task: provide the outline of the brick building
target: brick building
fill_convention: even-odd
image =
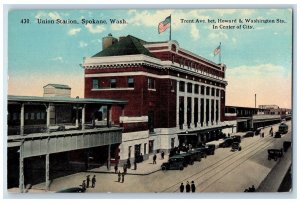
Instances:
[[[83,66],[85,70],[85,98],[106,98],[128,100],[123,112],[118,106],[111,109],[112,120],[113,124],[122,124],[124,128],[120,148],[120,159],[124,160],[142,154],[146,158],[150,154],[160,150],[168,151],[175,146],[188,144],[196,145],[219,137],[223,128],[227,128],[224,122],[225,98],[225,90],[227,83],[225,79],[226,66],[222,64],[217,64],[180,47],[177,41],[147,42],[130,35],[117,39],[110,35],[103,38],[105,46],[102,51],[84,60]]]

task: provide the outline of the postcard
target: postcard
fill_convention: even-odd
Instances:
[[[186,193],[196,193],[293,192],[292,154],[293,150],[292,111],[293,31],[293,8],[198,8],[188,9],[89,9],[85,10],[73,9],[9,9],[7,20],[8,72],[7,109],[7,171],[6,180],[8,193],[165,193]]]

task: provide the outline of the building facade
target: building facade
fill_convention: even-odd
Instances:
[[[106,41],[103,50],[91,57],[85,59],[83,65],[85,72],[85,98],[101,98],[120,99],[128,101],[122,113],[118,107],[112,108],[112,123],[119,123],[124,127],[120,149],[121,161],[141,154],[145,157],[160,150],[168,151],[175,146],[189,144],[196,145],[216,138],[221,134],[221,130],[226,127],[224,122],[225,100],[225,91],[227,83],[225,79],[226,66],[222,64],[217,64],[180,47],[177,41],[148,42],[129,35],[118,39],[108,39],[114,42],[109,46]]]

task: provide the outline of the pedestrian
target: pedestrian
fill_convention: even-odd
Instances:
[[[86,184],[84,179],[81,186],[83,191],[87,190],[86,189]]]
[[[92,188],[96,187],[95,186],[96,180],[96,176],[94,175],[92,179]]]
[[[253,184],[251,188],[249,188],[250,193],[251,192],[255,192],[255,188]]]
[[[264,131],[262,134],[262,138],[264,138]]]
[[[124,180],[125,173],[122,173],[122,182],[123,184]]]
[[[183,193],[184,191],[184,187],[183,183],[181,183],[180,188],[180,192]]]
[[[194,193],[196,189],[194,182],[193,180],[191,183],[191,189],[192,193]]]
[[[156,154],[154,154],[153,159],[153,164],[156,164],[156,158],[157,158]]]
[[[190,185],[188,181],[187,180],[186,188],[186,192],[189,193],[190,191]]]
[[[86,187],[89,188],[90,179],[90,175],[87,175],[86,180]]]
[[[138,161],[134,160],[134,170],[137,170],[137,162]]]
[[[126,168],[131,168],[131,163],[129,158],[128,157],[127,162]]]
[[[161,154],[161,158],[164,159],[164,151],[162,151]]]
[[[122,181],[121,180],[121,172],[119,170],[118,175],[118,182]]]
[[[116,174],[118,170],[118,165],[117,163],[114,167],[115,173]]]

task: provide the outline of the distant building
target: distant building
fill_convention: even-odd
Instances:
[[[43,96],[46,97],[71,97],[71,89],[68,85],[60,84],[48,84],[43,87],[44,91]]]
[[[170,41],[148,42],[130,35],[117,39],[110,35],[103,38],[103,47],[101,51],[93,56],[85,59],[83,64],[85,71],[85,98],[99,98],[122,99],[128,101],[123,113],[116,107],[112,107],[112,122],[116,124],[121,123],[124,128],[120,150],[121,160],[132,159],[137,155],[143,154],[146,159],[148,155],[162,150],[167,151],[176,146],[190,144],[195,145],[218,138],[223,128],[227,128],[224,122],[225,98],[225,90],[227,83],[225,76],[226,66],[222,64],[217,64],[180,47],[177,41]]]
[[[290,115],[291,113],[291,109],[285,108],[280,108],[279,106],[275,105],[259,105],[259,108],[264,109],[264,114],[271,115]]]

